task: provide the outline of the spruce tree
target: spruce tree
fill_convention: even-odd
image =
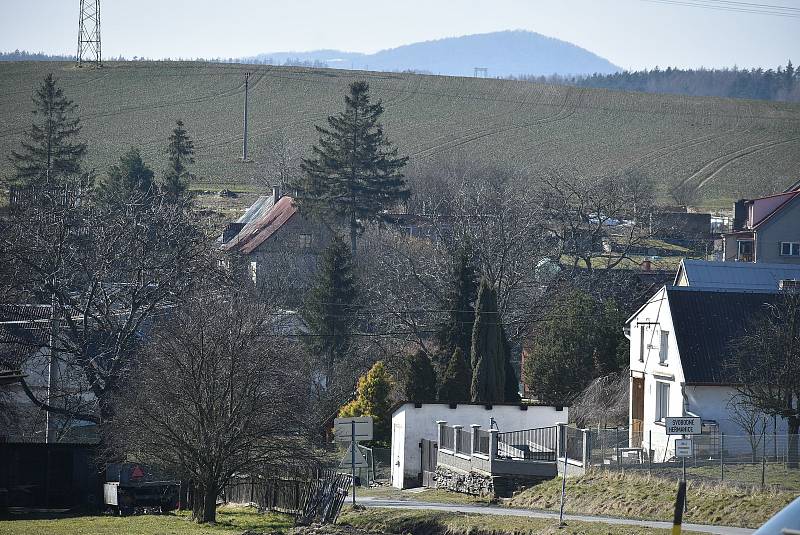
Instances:
[[[311,336],[305,338],[306,345],[311,352],[322,359],[326,387],[330,389],[334,385],[336,378],[335,370],[337,360],[343,359],[352,342],[352,331],[356,322],[356,305],[358,293],[355,271],[349,249],[340,239],[334,239],[324,252],[315,282],[306,295],[302,316]]]
[[[456,348],[460,348],[469,361],[471,351],[473,323],[475,314],[474,303],[476,299],[478,290],[477,277],[472,260],[469,247],[465,243],[457,251],[454,260],[449,291],[445,303],[445,307],[448,311],[448,319],[441,327],[438,334],[439,345],[446,355],[451,355]]]
[[[368,84],[364,80],[351,83],[349,93],[345,98],[345,110],[337,115],[328,117],[328,128],[315,127],[320,136],[319,143],[312,147],[312,158],[302,160],[301,168],[306,176],[297,186],[298,193],[296,201],[303,213],[322,214],[332,213],[345,220],[349,228],[352,255],[356,255],[356,237],[363,229],[364,222],[382,220],[383,211],[410,197],[401,169],[407,164],[408,157],[398,157],[398,149],[392,148],[379,121],[384,110],[381,102],[371,103]]]
[[[144,162],[138,149],[133,148],[120,158],[120,163],[111,167],[106,178],[98,187],[96,193],[98,201],[108,206],[123,205],[133,202],[140,204],[145,204],[154,198],[154,173]]]
[[[407,356],[404,362],[404,388],[406,400],[415,403],[431,402],[436,400],[436,374],[430,359],[424,352],[420,350]]]
[[[448,362],[440,383],[438,394],[439,401],[444,402],[456,403],[469,401],[472,398],[470,393],[472,377],[472,371],[460,347],[456,347]]]
[[[170,137],[167,151],[169,159],[169,164],[166,170],[162,188],[167,202],[177,204],[185,197],[189,184],[193,176],[188,170],[188,165],[195,162],[194,156],[195,151],[193,142],[186,130],[182,121],[178,120]]]
[[[483,278],[480,284],[474,322],[471,355],[473,374],[471,386],[471,401],[484,403],[501,402],[505,399],[505,360],[503,356],[502,332],[495,290],[488,280]]]
[[[15,169],[14,185],[26,187],[46,185],[61,185],[70,177],[81,173],[81,163],[86,153],[86,144],[73,141],[81,130],[80,119],[77,115],[77,105],[65,97],[52,74],[48,74],[33,96],[34,107],[32,111],[35,121],[26,133],[19,152],[11,151],[10,159]]]

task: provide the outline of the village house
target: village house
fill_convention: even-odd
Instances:
[[[770,263],[787,263],[800,264],[800,184],[796,184],[783,193],[750,200],[739,200],[734,205],[734,218],[731,232],[723,234],[723,261]]]
[[[771,263],[727,262],[712,262],[700,260],[683,259],[674,278],[674,286],[689,286],[695,288],[711,290],[725,290],[758,291],[770,292],[781,289],[788,289],[796,285],[800,278],[800,264]]]
[[[627,320],[625,330],[630,342],[630,392],[629,423],[631,447],[642,447],[657,461],[669,460],[674,454],[674,436],[667,436],[664,418],[690,416],[702,418],[704,439],[707,446],[722,433],[729,435],[747,435],[736,418],[732,404],[738,393],[726,363],[731,351],[731,343],[742,334],[756,315],[763,312],[765,304],[775,303],[781,295],[776,288],[771,292],[699,288],[689,286],[664,286]],[[769,416],[767,434],[780,434],[786,431],[786,422]],[[690,280],[693,270],[690,264],[688,269]]]

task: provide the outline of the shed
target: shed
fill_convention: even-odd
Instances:
[[[515,431],[554,426],[568,421],[568,408],[537,404],[519,404],[499,403],[490,405],[481,403],[427,403],[419,404],[404,402],[395,406],[392,412],[391,465],[392,485],[397,488],[406,488],[418,485],[422,477],[422,460],[421,449],[423,440],[436,442],[438,438],[438,430],[437,421],[446,421],[449,426],[460,425],[467,429],[475,423],[488,431],[492,418],[500,431]]]

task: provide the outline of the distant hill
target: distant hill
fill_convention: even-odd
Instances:
[[[307,52],[278,52],[257,55],[256,60],[278,63],[294,62],[323,63],[334,68],[358,69],[377,71],[410,71],[459,76],[472,76],[476,67],[486,67],[490,77],[562,74],[560,75],[603,74],[618,73],[621,69],[602,57],[570,43],[536,33],[517,30],[439,39],[406,45],[369,54],[364,54],[331,50],[322,50]]]

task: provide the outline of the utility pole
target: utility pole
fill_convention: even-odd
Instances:
[[[248,98],[249,82],[250,72],[245,72],[245,89],[244,110],[243,143],[243,147],[242,160],[247,162],[248,158],[247,148],[248,138]]]
[[[82,66],[83,62],[93,62],[98,67],[102,66],[100,22],[100,0],[80,0],[80,6],[78,40],[77,53],[76,58],[78,66]]]

